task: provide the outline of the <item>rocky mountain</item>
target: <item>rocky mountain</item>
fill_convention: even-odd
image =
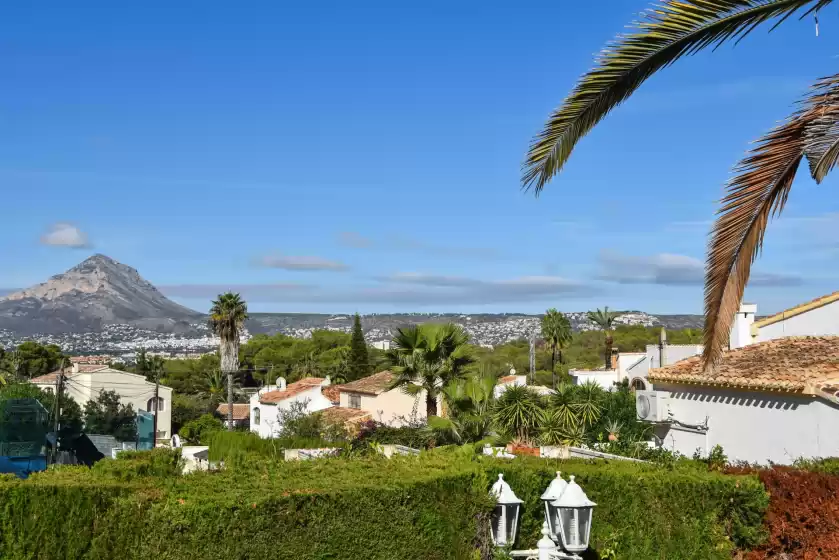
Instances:
[[[62,274],[54,276],[46,282],[0,298],[0,328],[19,333],[50,333],[96,331],[109,324],[125,324],[140,328],[166,332],[182,332],[190,330],[190,324],[202,321],[202,314],[177,304],[166,298],[150,283],[141,277],[135,269],[100,254],[96,254]]]

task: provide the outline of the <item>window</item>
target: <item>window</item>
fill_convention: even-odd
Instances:
[[[644,380],[640,378],[636,378],[632,380],[631,385],[631,389],[634,390],[644,390],[647,388]]]
[[[165,402],[163,398],[157,396],[157,400],[155,404],[155,398],[153,397],[147,401],[147,411],[150,412],[165,411]]]
[[[349,394],[349,408],[357,409],[361,409],[361,396],[357,394]]]
[[[259,425],[260,423],[260,409],[257,407],[253,409],[253,424],[255,425]]]

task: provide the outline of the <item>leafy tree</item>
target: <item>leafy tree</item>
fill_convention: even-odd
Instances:
[[[233,419],[233,376],[238,370],[239,366],[238,355],[240,343],[240,333],[248,316],[246,303],[241,298],[239,294],[228,292],[218,296],[217,300],[213,301],[210,311],[210,325],[213,331],[220,339],[220,346],[219,351],[221,362],[221,370],[227,375],[228,399],[228,428],[231,432],[234,428]]]
[[[452,323],[436,324],[428,323],[399,329],[393,341],[392,359],[396,376],[392,387],[402,387],[407,394],[416,395],[426,391],[426,413],[428,417],[437,416],[437,401],[442,388],[452,381],[465,376],[467,366],[473,362],[468,334],[458,325]]]
[[[560,363],[562,363],[561,354],[562,349],[571,341],[572,333],[570,322],[566,316],[555,309],[555,308],[548,309],[541,322],[541,331],[543,336],[551,348],[551,371],[553,374],[553,380],[552,387],[556,387],[556,383],[555,362],[558,349],[560,353]]]
[[[55,410],[55,395],[51,392],[44,391],[39,387],[28,382],[12,382],[0,388],[0,400],[32,398],[38,400],[50,415],[49,422],[51,431],[55,420],[54,416]],[[59,418],[60,430],[60,435],[62,439],[67,436],[77,434],[82,431],[83,426],[81,409],[77,402],[65,395],[61,398],[61,409]]]
[[[172,433],[178,433],[182,426],[198,418],[212,410],[210,404],[207,400],[195,395],[187,395],[173,392],[171,413]]]
[[[611,332],[614,321],[619,314],[610,310],[605,306],[603,310],[599,309],[592,312],[588,312],[587,318],[598,326],[604,332],[605,338],[605,369],[610,369],[611,365],[611,350],[613,346],[613,338]]]
[[[352,381],[367,376],[370,372],[368,350],[361,326],[360,316],[357,312],[354,317],[350,346],[349,363],[349,371],[348,380]]]
[[[200,444],[204,443],[206,436],[211,433],[223,430],[224,426],[221,420],[211,414],[207,413],[195,419],[191,420],[181,427],[178,433],[185,440],[190,443],[196,444]]]
[[[0,371],[4,372],[7,377],[29,379],[58,370],[62,365],[65,357],[60,348],[55,344],[45,345],[31,341],[27,341],[20,344],[12,352],[5,352],[0,364]]]
[[[135,353],[135,358],[134,373],[148,377],[148,373],[150,366],[146,348],[139,348]]]
[[[135,441],[137,436],[136,425],[136,414],[131,404],[125,405],[120,402],[120,395],[113,391],[102,391],[96,399],[86,402],[84,410],[84,420],[86,432],[94,434],[112,435],[119,441]]]
[[[532,143],[524,167],[522,184],[538,193],[565,165],[578,141],[590,131],[613,109],[626,100],[650,77],[685,56],[733,40],[739,41],[763,23],[778,25],[798,11],[804,17],[832,4],[832,0],[664,0],[629,32],[620,36],[600,54],[595,67],[583,76]],[[709,366],[719,357],[727,342],[733,317],[741,301],[752,263],[760,252],[769,219],[783,210],[801,161],[807,158],[811,177],[819,184],[839,160],[837,121],[839,117],[839,74],[817,81],[811,92],[791,117],[758,140],[754,149],[735,168],[735,176],[730,182],[709,242],[705,286],[705,335],[704,358]]]

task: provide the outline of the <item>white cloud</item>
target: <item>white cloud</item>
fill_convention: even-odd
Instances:
[[[599,258],[601,269],[600,279],[623,284],[650,284],[674,286],[691,286],[704,284],[704,264],[698,259],[689,256],[665,253],[649,256],[628,256],[609,251],[603,251]],[[749,285],[755,287],[774,287],[799,285],[803,282],[798,276],[754,271],[750,275]]]
[[[77,227],[68,223],[56,223],[50,227],[46,233],[41,236],[40,240],[43,245],[60,246],[74,248],[87,248],[91,246],[88,239],[88,236]]]
[[[261,265],[270,268],[276,268],[288,270],[303,271],[344,271],[348,269],[347,265],[341,262],[329,260],[315,256],[266,256],[260,260]]]

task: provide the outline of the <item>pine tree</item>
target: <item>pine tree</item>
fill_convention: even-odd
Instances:
[[[360,316],[357,312],[354,317],[350,348],[348,380],[351,381],[364,377],[369,374],[369,365],[368,350],[361,326]]]

